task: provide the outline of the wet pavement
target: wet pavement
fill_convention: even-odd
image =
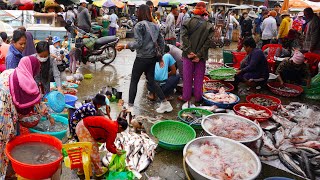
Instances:
[[[83,100],[98,93],[103,87],[108,86],[115,87],[118,91],[123,92],[123,98],[125,102],[128,102],[128,96],[131,72],[135,57],[135,52],[131,52],[130,50],[124,50],[118,53],[116,58],[112,65],[107,66],[103,66],[100,62],[95,65],[93,64],[84,66],[80,69],[83,74],[90,73],[93,75],[93,79],[84,79],[78,89],[78,96],[80,100]],[[156,152],[155,159],[145,172],[142,179],[149,179],[146,177],[161,177],[161,179],[174,180],[186,179],[185,173],[183,167],[183,157],[182,152],[167,151],[159,147]],[[181,110],[182,103],[176,100],[177,95],[174,95],[174,100],[170,102],[174,106],[174,111],[160,116],[155,111],[160,102],[152,102],[146,99],[147,91],[145,87],[146,81],[143,75],[139,83],[137,96],[135,102],[135,110],[136,114],[141,115],[148,116],[160,119],[172,119],[176,120],[178,112]],[[283,176],[298,179],[299,178],[285,172],[278,170],[267,165],[263,165],[263,168],[260,177],[256,179],[264,179],[265,177],[276,176]],[[209,56],[211,61],[222,61],[222,48],[218,48],[214,50],[210,50]],[[75,179],[79,179],[75,173],[68,169],[64,168],[61,179],[67,180]],[[115,103],[111,103],[111,114],[112,118],[116,118],[122,108]],[[287,104],[291,101],[298,101],[306,103],[306,101],[300,98],[294,99],[281,98],[283,104]],[[250,92],[243,88],[239,88],[240,97],[242,101],[245,101],[245,96]],[[269,94],[271,93],[265,90],[253,90],[259,93],[264,93]],[[319,105],[319,102],[308,100],[308,104],[312,104]],[[148,133],[152,124],[148,123],[146,128]],[[234,43],[230,49],[235,49],[236,45]],[[121,43],[126,43],[126,40],[121,40]]]

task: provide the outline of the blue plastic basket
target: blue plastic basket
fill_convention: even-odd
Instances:
[[[65,102],[66,104],[71,106],[74,107],[75,107],[75,104],[78,99],[78,97],[73,95],[67,94],[65,94]]]
[[[61,93],[57,91],[52,91],[45,96],[45,97],[48,101],[47,103],[52,110],[57,113],[61,113],[64,109],[66,105],[65,100],[65,96]]]
[[[68,129],[58,132],[47,132],[39,131],[35,129],[31,128],[29,128],[30,132],[33,133],[45,134],[53,136],[61,140],[65,137]],[[54,121],[60,122],[66,125],[67,127],[69,123],[68,124],[68,119],[62,116],[57,115],[53,114],[51,116],[56,120]],[[47,120],[47,119],[43,117],[42,119],[41,117],[41,121],[43,121]]]
[[[204,103],[207,105],[212,106],[214,105],[220,108],[227,109],[232,109],[233,107],[234,106],[239,103],[240,99],[237,95],[234,94],[237,98],[237,100],[233,103],[227,104],[221,103],[217,103],[212,101],[208,99],[204,96],[203,97]],[[209,92],[206,92],[203,94],[208,93],[212,93],[212,91],[207,91]],[[227,92],[227,94],[232,94],[232,93]]]

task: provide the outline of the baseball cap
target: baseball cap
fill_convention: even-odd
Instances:
[[[84,3],[88,4],[90,3],[85,0],[80,0],[80,4]]]

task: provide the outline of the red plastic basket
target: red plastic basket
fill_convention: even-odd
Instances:
[[[272,111],[267,108],[263,106],[258,105],[250,103],[240,103],[236,105],[233,108],[233,109],[237,115],[239,115],[252,120],[256,120],[260,122],[265,121],[272,117]],[[258,118],[246,116],[243,114],[239,112],[241,106],[249,107],[254,109],[257,110],[265,110],[269,115],[268,117],[264,118]]]
[[[78,91],[76,90],[78,89],[72,88],[68,88],[63,90],[63,94],[68,94],[76,96]]]
[[[252,94],[248,96],[247,95],[246,100],[249,103],[255,104],[251,102],[251,99],[258,97],[262,98],[269,99],[276,103],[278,105],[272,106],[264,106],[267,108],[271,110],[271,111],[276,110],[279,106],[280,104],[281,106],[281,100],[275,97],[262,94]]]
[[[236,68],[240,68],[240,65],[242,61],[243,61],[247,54],[246,52],[232,52],[233,56],[233,67]]]
[[[266,85],[270,88],[268,89],[275,94],[286,97],[296,97],[300,95],[303,91],[303,88],[299,86],[291,84],[284,83],[283,86],[293,89],[297,90],[298,92],[299,93],[294,93],[281,90],[277,89],[280,87],[281,87],[281,86],[280,82],[270,82]]]
[[[34,165],[27,164],[20,162],[16,160],[11,156],[11,152],[14,147],[18,145],[30,142],[41,142],[56,147],[60,152],[62,148],[62,142],[58,139],[54,137],[49,135],[37,134],[28,134],[26,135],[22,135],[15,138],[6,145],[5,153],[11,162],[14,170],[17,174],[25,178],[30,179],[44,179],[52,177],[52,176],[58,169],[60,167],[63,156],[62,156],[55,161],[48,164]]]
[[[219,89],[210,88],[206,88],[205,85],[206,83],[215,82],[219,82],[223,84],[227,87],[228,87],[228,90],[226,89],[225,88],[226,92],[230,92],[234,90],[234,86],[230,83],[222,81],[214,80],[208,80],[210,81],[206,81],[204,84],[204,87],[206,91],[219,91]]]

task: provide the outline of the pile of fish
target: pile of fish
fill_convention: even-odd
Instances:
[[[59,132],[67,129],[68,127],[69,126],[60,122],[56,121],[54,125],[51,125],[51,124],[49,120],[43,120],[45,121],[40,121],[37,126],[36,125],[33,129],[44,132]]]
[[[129,169],[134,173],[137,178],[141,177],[140,172],[146,169],[153,160],[154,160],[155,152],[157,145],[147,134],[143,133],[139,134],[132,132],[123,132],[119,134],[118,135],[115,141],[115,144],[118,149],[121,149],[126,151],[126,164]],[[112,155],[112,153],[108,152],[106,156],[102,159],[103,165],[108,166],[110,162]],[[107,150],[104,143],[99,147],[99,151],[107,152]]]
[[[209,81],[204,83],[204,87],[207,89],[217,90],[223,87],[226,91],[228,91],[231,89],[224,84],[218,81]]]
[[[193,124],[197,124],[201,123],[202,119],[206,116],[202,114],[199,111],[195,110],[190,112],[185,112],[181,114],[181,116],[185,121]]]
[[[271,106],[276,106],[277,104],[277,103],[270,99],[266,98],[258,97],[254,97],[256,98],[252,98],[250,101],[251,103],[263,106],[268,106],[266,107]]]
[[[245,106],[240,106],[239,111],[238,109],[238,113],[239,113],[245,116],[255,118],[268,118],[270,115],[264,110],[257,110],[253,108]]]
[[[299,93],[299,91],[295,89],[290,88],[285,86],[283,86],[275,88],[281,91],[284,91],[288,93],[296,93],[294,94]]]
[[[225,137],[231,139],[238,141],[246,141],[251,140],[255,138],[259,135],[259,132],[257,128],[252,124],[227,116],[211,116],[213,117],[209,117],[205,120],[204,125],[209,131],[211,133],[217,136]]]
[[[248,179],[255,173],[256,167],[256,163],[254,159],[250,157],[250,155],[241,149],[236,149],[232,146],[226,144],[206,141],[206,142],[199,143],[191,145],[190,146],[187,151],[188,155],[187,157],[189,161],[193,166],[197,170],[213,178],[209,179],[222,179],[235,180]]]
[[[320,113],[318,107],[309,107],[300,103],[291,103],[285,107],[281,106],[281,109],[276,112],[274,112],[272,117],[273,121],[264,122],[259,125],[264,129],[263,137],[254,144],[254,148],[263,161],[280,160],[285,167],[294,173],[309,179],[313,180],[316,176],[320,176]]]
[[[216,103],[230,104],[236,102],[238,98],[237,97],[237,96],[231,93],[226,93],[224,88],[222,88],[224,87],[220,88],[218,93],[205,93],[204,96],[205,97],[210,100]]]

